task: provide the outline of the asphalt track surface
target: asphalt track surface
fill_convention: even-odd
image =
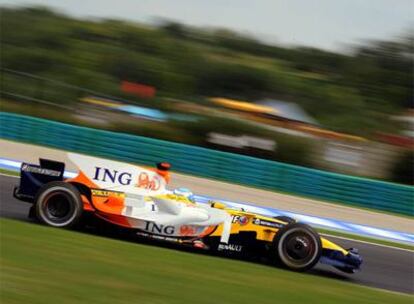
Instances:
[[[340,239],[333,237],[326,237],[345,248],[357,247],[364,260],[362,271],[351,275],[345,274],[329,266],[318,264],[312,272],[315,275],[317,275],[358,284],[400,292],[414,294],[414,251],[403,250],[371,244],[363,243],[357,241]],[[0,175],[0,216],[24,221],[28,221],[27,215],[30,205],[26,203],[16,200],[12,195],[13,188],[18,182],[18,178]]]

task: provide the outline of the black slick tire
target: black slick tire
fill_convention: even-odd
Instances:
[[[322,245],[320,237],[316,231],[308,225],[301,223],[292,223],[280,229],[275,236],[271,248],[271,255],[274,260],[286,268],[296,271],[306,271],[314,267],[316,263],[318,263],[322,253]]]
[[[37,218],[43,223],[53,227],[64,228],[71,228],[77,224],[82,214],[83,206],[80,194],[76,187],[68,183],[59,181],[55,181],[46,184],[41,187],[38,192],[35,199],[35,213]]]

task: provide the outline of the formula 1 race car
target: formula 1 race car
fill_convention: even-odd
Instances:
[[[64,178],[65,163],[40,158],[40,165],[24,163],[21,166],[20,184],[13,190],[15,198],[32,204],[31,214],[44,223],[50,226],[64,228],[74,227],[81,219],[92,217],[111,224],[113,228],[121,227],[141,237],[172,242],[180,245],[209,250],[231,256],[266,258],[270,261],[296,271],[306,271],[319,262],[331,265],[347,273],[352,273],[360,269],[362,260],[356,249],[345,249],[320,236],[312,227],[288,217],[268,217],[238,209],[231,208],[220,202],[212,201],[208,204],[195,201],[191,192],[185,189],[167,190],[166,186],[169,180],[169,163],[158,163],[156,169],[150,169],[124,163],[76,154],[68,153],[68,158],[80,169],[76,177]]]

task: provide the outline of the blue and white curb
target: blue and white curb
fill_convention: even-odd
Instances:
[[[216,201],[221,202],[232,208],[241,208],[246,211],[269,216],[278,216],[282,215],[291,217],[316,227],[348,233],[357,235],[390,240],[406,243],[414,244],[414,234],[405,233],[386,229],[378,228],[331,219],[290,212],[270,207],[264,207],[242,202],[233,202],[221,199],[211,197],[195,195],[195,200],[200,203],[208,203],[211,201]],[[19,171],[21,166],[21,162],[14,160],[0,158],[0,168],[3,169],[13,171]],[[70,178],[74,177],[78,174],[74,172],[65,171],[64,176],[66,178]]]
[[[213,200],[221,202],[231,207],[238,208],[242,208],[247,211],[268,216],[278,216],[282,215],[291,217],[300,221],[316,227],[359,235],[376,238],[385,239],[414,244],[414,234],[405,233],[381,228],[378,228],[347,222],[332,219],[300,214],[269,207],[261,207],[246,203],[240,203],[208,197],[199,196],[195,196],[196,201],[206,203]]]

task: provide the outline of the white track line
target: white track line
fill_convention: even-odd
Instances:
[[[372,242],[361,240],[356,239],[348,237],[339,236],[328,234],[323,233],[319,233],[320,235],[330,237],[346,240],[349,240],[361,243],[378,246],[388,248],[393,249],[410,252],[414,253],[414,249],[410,249],[398,247],[393,247],[395,246],[388,245]],[[389,242],[394,242],[390,240]],[[383,241],[387,241],[389,240],[385,240]]]

